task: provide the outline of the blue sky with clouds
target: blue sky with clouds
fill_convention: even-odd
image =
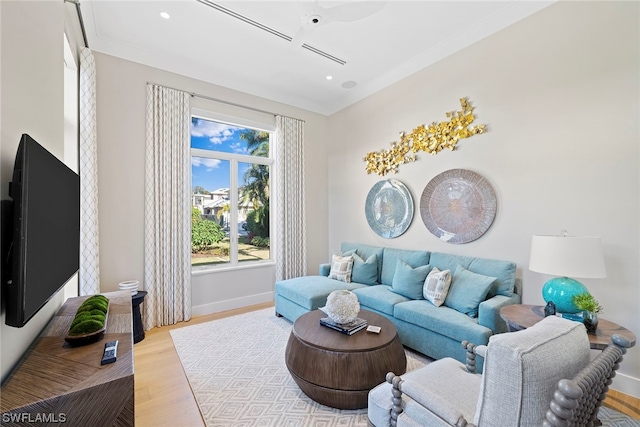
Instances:
[[[239,137],[244,128],[193,117],[191,124],[191,147],[195,148],[241,154],[248,154],[246,142]],[[192,157],[191,165],[192,169],[192,188],[199,185],[209,191],[213,191],[222,188],[229,188],[230,184],[229,175],[230,162],[226,160],[220,160],[197,157]],[[240,162],[239,167],[239,185],[242,185],[242,178],[249,165]]]

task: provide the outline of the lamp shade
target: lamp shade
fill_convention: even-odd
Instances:
[[[531,271],[552,275],[582,278],[606,278],[606,271],[600,237],[548,236],[534,235],[532,238],[529,267]]]

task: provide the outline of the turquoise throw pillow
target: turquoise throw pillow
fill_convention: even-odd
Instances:
[[[495,281],[496,277],[486,276],[472,272],[458,265],[453,275],[450,287],[444,303],[444,305],[466,314],[473,318],[477,317],[479,304],[484,301],[492,285]]]
[[[393,292],[415,300],[419,299],[423,299],[423,288],[426,277],[432,268],[429,264],[414,268],[410,265],[403,261],[398,259],[396,263],[396,267],[390,290]]]
[[[363,260],[357,253],[353,253],[353,259],[354,261],[351,278],[352,282],[368,285],[377,285],[378,269],[378,261],[377,256],[375,253],[365,260]]]

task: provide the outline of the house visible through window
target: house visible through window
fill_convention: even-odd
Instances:
[[[270,155],[271,132],[219,122],[193,115],[191,125],[192,213],[192,267],[196,270],[210,268],[219,265],[237,265],[241,263],[258,262],[270,259],[270,175],[274,163]]]

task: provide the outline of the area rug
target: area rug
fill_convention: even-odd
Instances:
[[[367,410],[339,410],[327,407],[312,400],[303,393],[291,377],[285,365],[285,348],[292,325],[288,320],[274,316],[274,308],[269,308],[209,322],[171,330],[171,336],[203,418],[207,426],[266,427],[334,427],[367,426]],[[600,414],[603,425],[617,427],[640,426],[640,422],[603,407]],[[431,361],[423,355],[407,350],[407,371],[414,370]]]

